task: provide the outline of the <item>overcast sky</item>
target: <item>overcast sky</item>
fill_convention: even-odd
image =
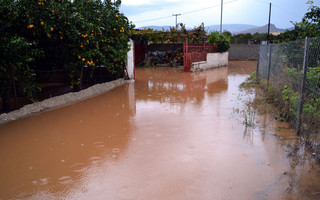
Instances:
[[[187,27],[194,27],[199,25],[204,21],[205,26],[212,25],[216,25],[220,23],[220,9],[221,0],[122,0],[122,4],[120,9],[128,18],[131,21],[138,27],[154,25],[159,26],[163,26],[167,25],[171,26],[175,26],[175,18],[171,14],[183,14],[178,17],[178,22],[186,24]],[[289,21],[299,22],[307,11],[310,6],[306,4],[307,0],[223,0],[224,4],[223,11],[223,24],[249,24],[261,26],[267,24],[269,11],[269,3],[272,2],[272,8],[271,23],[275,24],[278,28],[288,28],[293,26]],[[320,6],[320,0],[315,0],[315,5]],[[156,18],[163,18],[165,19],[151,20]]]

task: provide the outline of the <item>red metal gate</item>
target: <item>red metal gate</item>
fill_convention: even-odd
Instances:
[[[183,45],[183,51],[184,55],[183,59],[184,63],[184,71],[186,72],[190,72],[191,66],[192,63],[195,62],[206,61],[207,53],[213,53],[218,52],[218,45],[206,44],[204,41],[203,44],[189,44],[187,40],[185,41]]]

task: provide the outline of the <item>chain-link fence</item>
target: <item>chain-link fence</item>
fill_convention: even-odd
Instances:
[[[294,41],[286,43],[260,46],[257,70],[257,75],[264,89],[271,95],[274,102],[278,105],[285,117],[291,121],[299,134],[303,134],[308,137],[312,137],[313,141],[319,141],[320,125],[320,54],[320,38],[306,38],[306,39]]]

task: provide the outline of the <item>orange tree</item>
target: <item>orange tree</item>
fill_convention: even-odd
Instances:
[[[30,70],[26,70],[26,77],[32,75],[39,70],[46,71],[63,69],[69,72],[71,80],[71,87],[80,84],[83,67],[88,67],[93,72],[99,67],[103,67],[107,72],[116,76],[122,76],[127,51],[129,50],[128,41],[132,30],[132,26],[124,15],[119,12],[120,1],[104,0],[106,1],[94,0],[0,0],[1,6],[0,20],[1,24],[0,37],[8,42],[11,36],[21,43],[14,42],[17,48],[12,48],[11,54],[5,54],[4,48],[0,49],[2,55],[6,55],[5,59],[1,59],[1,76],[8,75],[9,68],[11,64],[8,62],[17,62],[14,56],[16,51],[20,51],[24,60],[19,60],[19,64],[24,67],[28,66]],[[1,43],[2,48],[7,43]],[[15,79],[22,79],[23,77],[15,77]],[[33,79],[27,79],[30,83]],[[30,50],[21,50],[26,48]]]
[[[41,57],[43,52],[36,47],[37,43],[34,41],[28,41],[26,37],[20,36],[16,30],[20,29],[19,25],[17,22],[19,18],[17,11],[16,3],[12,0],[0,0],[0,70],[0,96],[2,100],[4,110],[7,111],[10,109],[10,104],[9,102],[12,91],[17,91],[17,90],[26,95],[30,98],[32,98],[33,94],[37,88],[33,81],[34,79],[35,73],[32,67],[32,62],[37,58]]]
[[[85,66],[92,68],[92,72],[99,66],[104,66],[107,71],[114,74],[122,74],[123,66],[128,48],[128,41],[132,28],[126,17],[119,12],[120,0],[113,3],[109,0],[105,1],[95,0],[20,0],[22,6],[21,11],[21,15],[25,14],[24,23],[27,30],[28,37],[37,40],[41,49],[45,50],[46,56],[38,64],[37,68],[43,68],[44,65],[52,69],[64,67],[70,70],[71,86],[78,85],[81,77],[81,69]]]
[[[70,53],[69,51],[70,59],[67,61],[72,70],[71,76],[73,80],[72,84],[80,84],[76,81],[82,77],[79,68],[85,65],[92,68],[92,72],[97,66],[103,66],[109,72],[113,74],[117,74],[121,76],[123,72],[123,68],[126,58],[126,54],[129,49],[128,44],[128,40],[131,34],[132,27],[125,16],[119,12],[120,1],[113,3],[110,1],[92,1],[74,0],[73,5],[77,11],[77,16],[72,19],[76,22],[70,24],[77,24],[79,27],[76,34],[71,26],[65,34],[74,40],[69,46]]]

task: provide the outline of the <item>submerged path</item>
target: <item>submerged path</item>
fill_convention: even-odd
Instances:
[[[289,129],[287,124],[274,121],[260,115],[255,128],[245,127],[242,122],[246,99],[254,98],[254,94],[248,94],[244,91],[240,91],[238,86],[255,70],[255,62],[231,62],[231,66],[197,73],[184,73],[181,69],[165,68],[145,68],[136,70],[136,81],[118,87],[100,96],[3,125],[0,129],[0,199],[103,199],[172,200],[253,199],[317,199],[317,194],[305,193],[306,190],[315,190],[319,185],[319,171],[312,172],[311,178],[304,174],[302,168],[308,170],[311,164],[298,168],[293,168],[292,160],[288,157],[288,144],[284,138],[290,136],[294,139],[294,133]],[[299,189],[293,190],[292,184],[305,185],[305,190]],[[279,137],[279,127],[286,128]]]

